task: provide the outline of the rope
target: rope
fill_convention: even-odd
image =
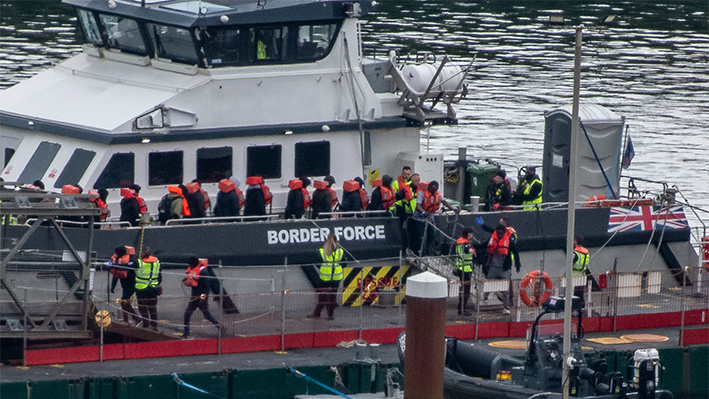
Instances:
[[[335,394],[348,399],[353,399],[353,398],[338,391],[316,380],[297,370],[293,368],[289,368],[289,371],[297,376],[305,379],[306,381],[315,383],[317,385]],[[308,390],[306,387],[306,395],[309,395]]]
[[[173,381],[179,386],[183,386],[186,388],[217,398],[228,399],[222,396],[216,395],[187,383],[180,379],[177,374],[177,373],[172,372],[171,375],[173,377]],[[177,391],[177,398],[179,399],[179,388]]]

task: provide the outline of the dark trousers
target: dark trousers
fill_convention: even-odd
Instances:
[[[145,327],[149,324],[150,328],[157,330],[157,319],[158,321],[157,313],[158,293],[156,287],[149,287],[142,290],[136,290],[136,294],[139,310],[144,322],[143,326]]]
[[[461,285],[459,293],[459,298],[458,309],[459,313],[464,312],[468,309],[467,304],[469,300],[471,289],[471,284],[472,272],[463,272],[459,269],[457,272],[460,279],[460,283]]]
[[[133,316],[132,317],[136,323],[140,321],[138,316],[131,303],[131,298],[135,291],[134,282],[132,282],[129,284],[124,284],[124,280],[128,279],[121,279],[122,296],[119,302],[120,302],[123,313],[123,318],[124,322],[129,323],[129,317]]]
[[[334,286],[334,283],[327,283],[327,285],[319,287],[316,291],[318,292],[318,301],[313,313],[314,317],[320,317],[320,316],[324,307],[326,309],[328,317],[333,319],[334,315],[334,310],[337,305],[336,298],[339,282],[335,282],[338,284]]]
[[[434,229],[430,224],[425,221],[421,220],[415,220],[419,237],[421,241],[420,240],[419,245],[422,241],[424,246],[416,249],[421,249],[419,256],[428,256],[434,241]],[[423,242],[424,239],[425,234],[425,242]]]
[[[189,324],[192,314],[197,308],[202,312],[205,319],[216,325],[219,325],[219,323],[212,315],[209,310],[208,303],[208,299],[202,299],[199,297],[192,297],[189,302],[185,310],[183,319],[184,323],[184,329],[183,336],[188,336],[190,332]]]

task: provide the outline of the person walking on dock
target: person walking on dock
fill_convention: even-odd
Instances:
[[[488,279],[509,280],[508,291],[500,291],[498,295],[504,305],[503,314],[511,314],[509,309],[512,299],[513,293],[511,283],[511,267],[514,260],[516,270],[519,274],[521,267],[520,258],[516,248],[516,241],[511,238],[513,233],[505,224],[499,223],[487,243],[487,260],[488,270],[486,274]]]
[[[328,316],[328,320],[334,320],[334,310],[336,306],[336,296],[340,282],[343,278],[344,274],[341,262],[343,259],[344,251],[340,246],[335,235],[331,233],[323,246],[319,251],[322,262],[319,271],[320,283],[317,289],[318,293],[318,302],[312,314],[307,315],[308,318],[319,318],[324,307]]]
[[[467,227],[462,230],[461,238],[460,236],[456,243],[456,252],[457,256],[456,261],[458,278],[460,278],[460,286],[458,309],[458,315],[471,316],[472,314],[467,308],[467,303],[470,297],[473,261],[476,254],[472,244],[473,236],[473,228]]]
[[[138,300],[138,305],[140,313],[143,319],[142,327],[149,327],[157,332],[157,308],[158,298],[162,290],[159,284],[162,282],[162,274],[160,268],[160,262],[152,253],[150,248],[146,247],[141,258],[138,262],[138,267],[135,273],[135,282],[136,296]]]
[[[126,324],[129,324],[129,318],[132,317],[136,325],[141,321],[131,303],[133,294],[135,293],[135,264],[134,259],[135,251],[133,247],[125,246],[120,246],[115,248],[114,253],[111,258],[108,265],[109,271],[113,276],[111,286],[111,293],[115,293],[115,287],[120,280],[122,292],[119,302],[123,312],[123,319]]]
[[[213,316],[209,310],[208,295],[211,289],[213,280],[206,265],[202,264],[196,256],[191,256],[188,262],[188,267],[185,273],[185,276],[182,281],[184,285],[191,288],[191,293],[190,300],[185,310],[183,320],[184,324],[183,339],[189,338],[190,334],[190,329],[189,325],[192,314],[198,307],[205,319],[212,323],[223,331],[218,321]]]

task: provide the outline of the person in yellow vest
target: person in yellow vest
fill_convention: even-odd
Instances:
[[[539,205],[542,201],[543,184],[536,172],[536,166],[525,166],[526,171],[524,179],[520,182],[514,195],[517,205],[523,205],[523,210],[534,210],[539,209]]]
[[[581,235],[577,235],[574,240],[574,251],[572,271],[572,277],[586,276],[591,274],[588,266],[590,258],[588,249],[583,246],[584,239]],[[581,298],[582,305],[585,309],[585,298],[587,291],[587,287],[585,283],[583,286],[574,286],[574,296]]]
[[[460,286],[458,308],[458,315],[471,316],[472,314],[467,308],[467,303],[470,297],[473,261],[476,253],[472,243],[474,236],[472,228],[467,227],[462,230],[461,238],[459,237],[456,243],[456,256],[457,273],[460,280]]]
[[[328,315],[327,320],[334,320],[334,310],[337,304],[336,297],[340,282],[343,278],[344,274],[341,263],[343,259],[344,251],[340,246],[335,235],[331,233],[323,246],[319,251],[322,262],[319,270],[320,284],[317,289],[318,293],[318,302],[312,314],[307,315],[308,318],[319,318],[324,307]]]
[[[160,285],[162,281],[161,269],[159,260],[153,255],[150,248],[146,247],[135,271],[135,291],[138,303],[139,311],[143,319],[141,326],[150,328],[157,331],[157,310],[158,296],[162,293],[162,289]]]

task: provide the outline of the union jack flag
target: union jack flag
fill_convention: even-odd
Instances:
[[[662,207],[656,206],[612,207],[609,218],[608,233],[631,231],[640,231],[665,228],[672,229],[682,229],[689,228],[689,224],[681,206],[675,205]]]

